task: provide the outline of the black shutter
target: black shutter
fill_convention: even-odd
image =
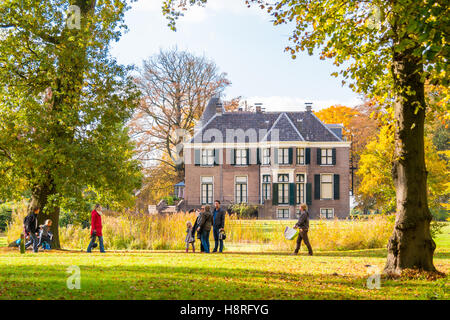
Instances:
[[[214,165],[219,165],[220,163],[220,153],[221,149],[214,149]]]
[[[289,164],[293,164],[293,148],[289,148],[288,154],[289,158]]]
[[[320,174],[316,174],[315,176],[314,174],[314,199],[319,200],[320,200]]]
[[[317,165],[321,165],[321,149],[319,148],[317,148]]]
[[[194,165],[199,166],[200,164],[200,154],[201,150],[199,149],[194,149]]]
[[[310,164],[311,153],[311,149],[310,148],[306,148],[305,151],[305,163],[306,165]]]
[[[339,182],[340,184],[340,178],[339,174],[334,174],[334,199],[337,200],[339,199],[340,191],[340,187]]]
[[[312,203],[312,184],[310,183],[306,183],[306,203],[307,205],[311,205]]]
[[[231,165],[235,165],[236,160],[235,149],[230,149],[230,163]]]
[[[256,164],[260,165],[261,163],[261,152],[262,152],[261,148],[257,148],[256,151],[256,160],[257,158]]]
[[[295,205],[296,193],[296,187],[295,183],[290,183],[289,186],[289,204],[291,205]]]
[[[273,183],[273,187],[272,190],[273,188],[272,203],[274,205],[278,205],[278,183]]]
[[[246,160],[247,158],[247,163],[245,164],[250,165],[251,161],[250,163],[250,150],[248,147],[246,150],[246,156],[247,154]]]
[[[274,148],[273,151],[274,149],[274,164],[278,164],[278,148]]]
[[[336,165],[336,150],[334,147],[332,150],[332,164],[335,165]]]

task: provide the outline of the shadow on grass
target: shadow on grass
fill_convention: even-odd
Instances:
[[[30,298],[55,299],[192,299],[346,299],[390,299],[409,298],[400,290],[404,289],[400,282],[391,281],[383,283],[384,291],[365,289],[365,277],[339,275],[335,274],[303,274],[250,270],[241,268],[169,266],[97,266],[80,264],[81,274],[81,290],[69,290],[66,286],[67,276],[66,269],[68,265],[48,266],[38,265],[0,266],[0,297],[8,299]],[[428,284],[410,283],[409,288],[429,288]]]
[[[378,248],[376,249],[353,250],[339,251],[314,251],[314,256],[325,257],[335,257],[376,258],[387,258],[387,249],[383,248]],[[240,251],[225,251],[222,253],[208,253],[211,255],[232,255],[255,256],[290,256],[293,252],[281,251],[276,251],[258,252],[254,251],[250,252]],[[107,250],[107,253],[130,254],[144,254],[148,253],[155,254],[177,253],[184,254],[184,250]],[[434,254],[434,259],[450,259],[450,250],[446,248],[438,248]],[[51,250],[46,252],[53,253],[59,252],[64,254],[64,253],[87,254],[85,250],[60,249],[58,250]],[[0,248],[0,253],[5,253],[18,251],[18,248]],[[300,251],[297,256],[308,256],[307,251]],[[197,251],[195,254],[207,255],[205,253],[201,253]],[[100,253],[97,251],[93,251],[93,254]],[[26,252],[32,252],[30,248]]]

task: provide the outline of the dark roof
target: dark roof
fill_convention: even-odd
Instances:
[[[220,98],[219,98],[214,97],[209,100],[208,104],[203,112],[202,116],[201,116],[199,125],[202,126],[204,126],[216,113],[216,108],[219,103],[221,103]],[[224,111],[223,108],[222,106],[222,110]]]
[[[250,112],[238,111],[236,112],[227,112],[210,116],[208,121],[200,123],[203,127],[197,131],[191,142],[203,143],[214,142],[218,142],[214,136],[215,131],[208,131],[213,136],[201,141],[201,137],[200,132],[205,132],[210,129],[215,129],[219,131],[225,142],[233,142],[230,138],[233,136],[227,137],[227,129],[230,136],[231,129],[236,130],[243,130],[238,133],[238,139],[235,135],[234,142],[283,141],[297,141],[332,142],[343,141],[337,136],[311,112],[306,111],[300,112]],[[251,138],[247,135],[254,133],[255,138]],[[278,128],[278,139],[275,132]],[[245,132],[245,141],[243,141],[244,134]]]

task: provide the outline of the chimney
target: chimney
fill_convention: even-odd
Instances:
[[[312,104],[311,102],[307,102],[305,103],[306,111],[307,112],[312,112]]]
[[[262,103],[255,103],[255,109],[256,113],[262,113]]]
[[[216,104],[216,114],[222,114],[223,112],[223,105],[219,100]]]

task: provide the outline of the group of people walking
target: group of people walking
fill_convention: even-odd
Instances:
[[[50,230],[52,223],[50,219],[45,220],[44,225],[38,225],[38,216],[40,209],[35,207],[30,214],[26,216],[24,220],[23,227],[24,240],[28,240],[25,244],[25,249],[26,249],[33,244],[33,251],[37,253],[40,247],[45,250],[51,248],[51,241],[53,236]],[[21,238],[18,244],[20,245]]]
[[[195,252],[195,238],[200,239],[200,251],[206,253],[210,253],[210,241],[209,241],[211,229],[212,229],[215,243],[214,249],[211,251],[214,253],[216,252],[223,253],[223,241],[225,238],[225,232],[224,228],[225,222],[225,211],[221,208],[221,204],[219,200],[214,201],[214,207],[212,211],[210,205],[203,205],[200,209],[195,211],[198,213],[194,226],[190,221],[187,222],[186,239],[185,237],[186,248],[186,252],[189,252],[189,246],[192,246],[192,251]]]
[[[213,253],[217,252],[222,253],[224,248],[223,241],[226,237],[225,232],[225,212],[221,207],[220,200],[215,200],[213,209],[208,205],[203,205],[200,209],[196,211],[198,215],[194,223],[188,220],[185,240],[186,246],[186,253],[189,252],[189,247],[192,246],[192,252],[195,252],[195,243],[196,239],[200,239],[200,251],[206,253],[210,253],[210,233],[212,228],[215,245],[214,246]],[[33,251],[37,253],[40,246],[49,248],[53,236],[50,231],[52,221],[48,218],[43,225],[38,226],[38,219],[39,209],[35,208],[24,220],[24,234],[29,240],[25,245],[26,248],[33,244]],[[105,253],[103,241],[102,226],[102,207],[97,203],[91,213],[91,238],[87,250],[89,254],[97,245],[96,240],[98,237],[100,252]],[[309,255],[314,255],[308,238],[309,222],[309,214],[306,203],[300,206],[300,216],[294,228],[298,229],[297,245],[292,255],[296,255],[300,249],[302,240],[307,247]]]

